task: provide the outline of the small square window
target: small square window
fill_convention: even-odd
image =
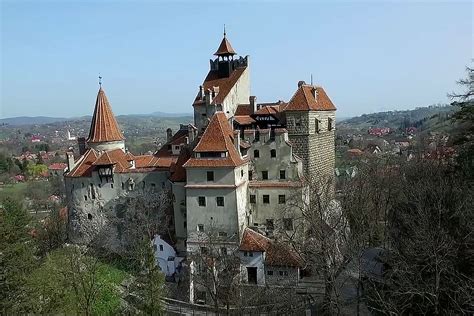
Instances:
[[[263,195],[263,202],[264,204],[268,204],[270,203],[270,199],[269,195]]]
[[[276,151],[277,150],[273,149],[270,151],[271,157],[271,158],[275,158],[276,156]]]
[[[244,251],[244,256],[247,257],[248,256],[248,252]]]
[[[164,247],[163,249],[163,245],[159,245],[159,250],[162,251],[163,251]]]
[[[279,195],[278,198],[279,204],[284,204],[286,203],[286,199],[285,195]]]
[[[221,250],[221,254],[223,255],[227,255],[227,248],[226,247],[222,247]]]
[[[268,270],[267,273],[267,275],[271,275],[269,276],[273,275],[273,271],[272,270]]]
[[[286,170],[280,170],[280,179],[286,179]]]
[[[250,195],[250,202],[251,204],[255,204],[256,202],[256,195]]]
[[[201,232],[204,231],[204,225],[203,224],[199,224],[197,227],[197,231]]]
[[[198,202],[199,206],[206,206],[206,198],[204,196],[200,196],[199,198],[198,196]]]
[[[284,271],[279,271],[279,275],[282,276],[284,275]]]
[[[227,232],[220,232],[218,233],[219,237],[226,237],[227,236]]]
[[[254,158],[259,158],[259,150],[254,150]]]
[[[224,197],[216,197],[216,202],[217,206],[219,206],[223,207],[224,205]]]
[[[208,251],[207,247],[201,247],[201,253],[203,254],[207,254],[208,252]]]
[[[262,171],[262,179],[264,180],[268,180],[268,171]]]
[[[249,252],[249,257],[253,257],[253,252]]]
[[[214,172],[212,171],[207,171],[207,181],[214,181]]]

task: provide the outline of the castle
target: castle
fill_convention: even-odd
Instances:
[[[126,150],[125,140],[116,121],[102,86],[98,93],[88,139],[78,138],[80,156],[76,161],[72,153],[68,153],[68,167],[65,178],[69,215],[68,237],[74,242],[89,242],[108,222],[101,209],[118,197],[141,192],[172,191],[173,219],[177,251],[189,253],[197,251],[200,246],[200,235],[212,228],[225,242],[226,247],[255,248],[246,238],[255,238],[254,231],[270,237],[274,231],[291,231],[299,229],[301,217],[291,212],[280,212],[290,198],[299,197],[304,200],[308,181],[333,177],[335,161],[335,107],[322,87],[310,85],[302,81],[295,85],[296,91],[288,102],[258,103],[256,97],[250,94],[250,56],[238,57],[225,34],[210,64],[210,69],[192,104],[194,111],[194,124],[183,126],[174,134],[168,128],[166,144],[152,155],[134,155]]]

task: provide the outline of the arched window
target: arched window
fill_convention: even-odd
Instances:
[[[276,150],[275,149],[271,149],[270,154],[271,154],[271,158],[275,158],[276,156]]]
[[[254,150],[254,158],[259,158],[259,150]]]

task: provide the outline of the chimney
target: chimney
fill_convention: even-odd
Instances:
[[[172,132],[171,128],[169,128],[166,130],[167,136],[167,142],[169,142],[171,140],[172,136]]]
[[[249,100],[251,111],[252,115],[253,114],[257,111],[256,96],[251,96],[250,95]]]
[[[78,141],[79,153],[81,156],[85,153],[86,149],[86,141],[85,137],[80,137],[76,140]]]
[[[203,86],[201,84],[199,87],[199,96],[198,96],[200,100],[203,100],[204,98],[203,90]]]
[[[301,86],[306,84],[305,81],[299,81],[298,84],[298,88],[301,87]]]
[[[312,93],[315,100],[317,100],[317,91],[316,87],[313,87],[312,89]]]
[[[73,152],[67,152],[67,161],[68,171],[70,171],[75,167],[74,156]]]
[[[188,135],[189,143],[192,143],[194,141],[195,135],[195,130],[194,128],[190,123],[187,128],[188,128]]]
[[[240,153],[240,131],[238,130],[234,130],[234,144],[238,152]]]

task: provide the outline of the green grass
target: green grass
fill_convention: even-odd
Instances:
[[[94,314],[99,315],[111,315],[115,314],[119,312],[120,304],[120,294],[117,288],[124,280],[128,275],[127,273],[121,270],[116,267],[103,263],[99,265],[97,277],[101,285],[101,290],[99,291],[97,300],[93,307]]]
[[[0,186],[0,199],[2,199],[6,197],[12,197],[19,200],[23,200],[25,196],[26,193],[27,183],[23,182],[24,183],[8,184]]]

